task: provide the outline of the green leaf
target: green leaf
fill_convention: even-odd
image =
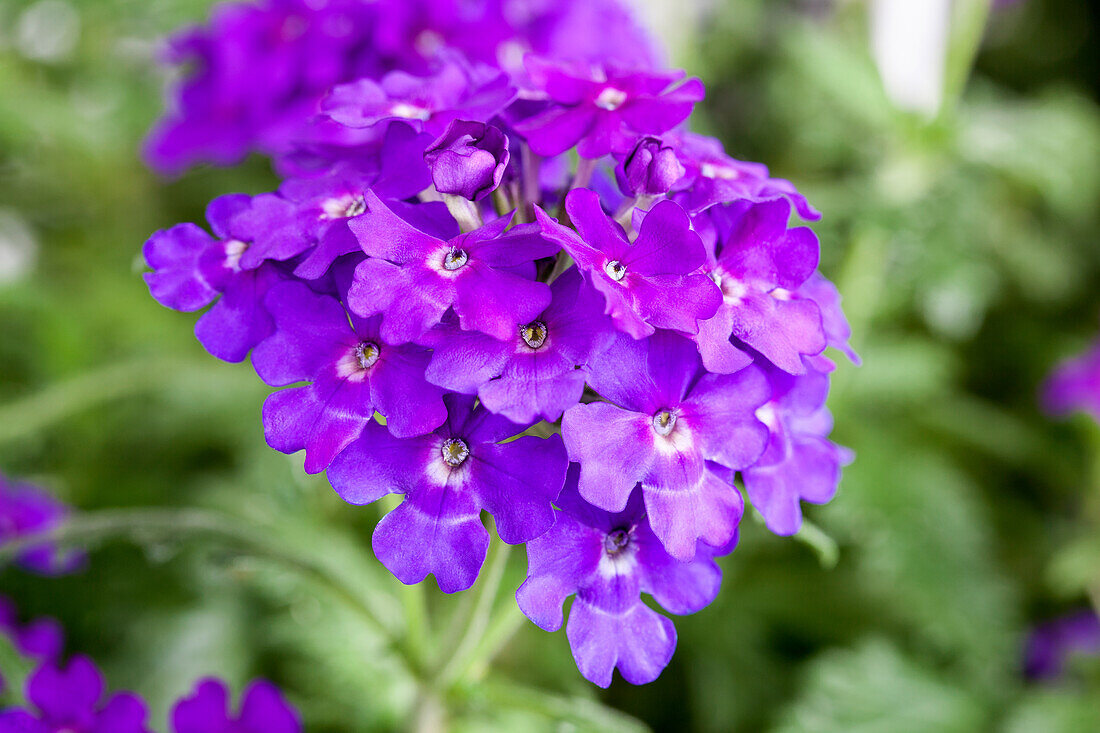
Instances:
[[[784,712],[774,733],[970,733],[985,729],[985,714],[982,708],[961,689],[909,659],[887,641],[871,639],[853,650],[833,650],[824,653],[810,663],[804,686],[797,698]]]

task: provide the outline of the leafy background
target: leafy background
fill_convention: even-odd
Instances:
[[[1052,423],[1037,410],[1037,386],[1056,361],[1087,346],[1100,314],[1100,131],[1098,5],[1069,0],[1029,0],[992,14],[972,71],[966,37],[950,60],[951,85],[943,114],[929,122],[894,109],[884,94],[869,52],[865,4],[777,0],[729,0],[680,24],[674,59],[707,82],[709,94],[697,126],[723,138],[734,156],[763,161],[798,184],[821,211],[822,269],[839,284],[865,366],[840,365],[831,398],[838,440],[858,453],[833,504],[807,511],[819,532],[781,540],[747,516],[740,548],[724,562],[724,591],[709,609],[680,620],[678,653],[658,683],[598,692],[578,677],[564,638],[523,624],[503,593],[491,622],[482,614],[494,601],[401,587],[370,558],[368,538],[377,512],[340,503],[321,477],[305,478],[298,460],[265,447],[258,413],[265,391],[247,365],[224,365],[206,355],[190,333],[192,318],[157,307],[141,282],[140,246],[151,231],[179,221],[200,221],[206,200],[225,191],[261,192],[276,182],[259,158],[231,170],[201,169],[176,181],[161,181],[142,167],[135,149],[160,107],[164,72],[151,62],[158,37],[209,10],[204,0],[0,0],[0,468],[35,481],[102,520],[85,573],[55,580],[0,569],[0,587],[28,615],[51,614],[65,623],[70,646],[101,661],[111,684],[146,694],[159,728],[170,702],[202,674],[218,673],[238,685],[259,674],[281,683],[316,731],[438,729],[440,704],[455,730],[632,729],[730,731],[1085,733],[1100,730],[1100,664],[1085,658],[1058,684],[1028,684],[1021,674],[1021,646],[1034,623],[1086,606],[1100,575],[1100,429],[1083,416]],[[466,647],[440,695],[422,685],[457,646],[452,617],[489,623],[487,642]],[[499,559],[505,590],[518,586],[523,572],[522,551]],[[160,507],[154,515],[116,513],[126,507]],[[961,0],[956,7],[982,15],[982,3]]]

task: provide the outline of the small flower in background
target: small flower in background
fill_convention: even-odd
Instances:
[[[229,689],[223,681],[211,678],[198,681],[191,695],[178,701],[173,708],[171,715],[172,733],[299,733],[302,727],[297,711],[286,702],[278,688],[266,680],[254,680],[246,687],[241,696],[239,713],[234,716],[229,708]]]
[[[141,697],[131,692],[114,692],[107,695],[104,677],[94,662],[83,654],[61,661],[64,639],[62,627],[52,619],[37,619],[20,627],[15,604],[0,595],[0,632],[12,638],[17,653],[39,664],[24,682],[26,706],[0,709],[0,733],[152,733],[147,721],[147,705]],[[235,715],[229,710],[229,689],[220,679],[208,678],[198,681],[192,693],[175,703],[170,720],[172,733],[300,733],[302,728],[297,711],[285,700],[277,687],[264,679],[252,680],[242,694],[239,714]],[[0,693],[5,690],[0,678]]]
[[[105,683],[102,675],[92,660],[82,655],[75,655],[65,663],[47,661],[28,677],[26,684],[26,696],[29,702],[26,708],[0,711],[0,733],[54,733],[61,730],[76,733],[150,733],[146,723],[147,710],[144,702],[137,696],[128,692],[117,692],[104,699]]]
[[[1024,672],[1029,679],[1040,681],[1057,681],[1065,677],[1070,660],[1077,656],[1100,656],[1100,618],[1094,610],[1082,610],[1036,626],[1027,640],[1024,655]]]
[[[48,531],[57,527],[64,521],[70,510],[67,506],[54,498],[45,490],[28,484],[11,481],[0,475],[0,545],[37,533]],[[79,569],[85,560],[81,552],[63,552],[49,543],[26,548],[16,556],[16,563],[27,570],[46,575],[64,574]]]
[[[1100,345],[1094,345],[1081,355],[1067,360],[1058,366],[1048,378],[1042,390],[1042,404],[1049,413],[1056,415],[1063,415],[1078,410],[1087,412],[1100,421]]]
[[[37,618],[25,624],[19,624],[17,608],[11,600],[0,595],[0,634],[7,637],[17,653],[27,658],[42,662],[54,660],[61,654],[64,644],[64,633],[60,624],[52,618]],[[4,692],[6,684],[4,679],[0,675],[0,693]]]

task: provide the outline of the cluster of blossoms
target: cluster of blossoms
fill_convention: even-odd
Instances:
[[[653,681],[671,658],[677,636],[672,622],[641,601],[644,592],[673,615],[699,611],[717,596],[721,575],[715,558],[733,551],[744,506],[736,477],[772,532],[793,535],[802,523],[800,501],[823,503],[833,496],[848,452],[830,442],[828,345],[852,355],[837,291],[817,270],[819,242],[810,229],[789,222],[820,217],[788,181],[771,178],[763,165],[731,159],[718,141],[687,131],[686,121],[704,92],[701,81],[655,66],[649,43],[628,24],[591,26],[583,34],[563,33],[575,15],[618,17],[622,10],[607,3],[563,3],[516,26],[506,10],[530,3],[487,2],[474,27],[437,14],[457,3],[286,2],[224,7],[211,28],[185,36],[202,69],[183,83],[180,111],[155,149],[228,161],[249,145],[271,152],[284,179],[277,192],[218,197],[206,212],[210,230],[186,223],[155,233],[145,246],[149,290],[159,303],[179,311],[201,310],[195,335],[212,355],[228,361],[250,360],[273,392],[262,407],[267,443],[285,453],[304,451],[306,472],[325,472],[341,498],[358,506],[398,492],[405,500],[377,524],[372,545],[379,560],[405,584],[432,576],[446,593],[474,584],[491,542],[480,513],[492,515],[500,541],[528,546],[528,576],[516,596],[521,610],[544,630],[563,626],[563,601],[574,594],[566,634],[583,676],[606,687],[615,668],[632,684]],[[308,76],[320,78],[300,102],[314,111],[286,123],[289,104],[246,105],[251,116],[216,152],[198,142],[221,117],[209,109],[245,104],[241,95],[268,94],[254,79]],[[371,17],[369,33],[359,40],[317,41],[331,13],[353,10]],[[270,27],[284,28],[286,7],[310,17],[270,46]],[[224,64],[247,57],[247,91]]]
[[[92,660],[81,654],[62,660],[64,642],[61,627],[53,619],[37,619],[23,626],[19,625],[14,604],[0,596],[0,634],[8,638],[17,652],[38,665],[25,682],[24,690],[27,706],[0,709],[0,733],[151,733],[147,723],[147,706],[140,697],[130,692],[117,692],[106,695],[103,675]],[[243,693],[238,714],[230,711],[228,686],[217,678],[199,680],[191,694],[174,703],[170,718],[171,733],[300,733],[302,729],[298,714],[284,699],[277,687],[264,680],[253,680]]]

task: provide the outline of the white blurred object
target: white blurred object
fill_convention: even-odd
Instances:
[[[20,14],[16,23],[14,43],[24,57],[38,61],[51,62],[61,61],[70,56],[75,47],[79,36],[80,20],[78,12],[72,4],[63,0],[41,0],[29,7]]]
[[[933,118],[938,113],[943,100],[945,73],[952,0],[872,0],[870,11],[871,40],[872,52],[888,97],[898,108]]]
[[[679,58],[689,43],[697,40],[705,14],[714,9],[717,0],[638,0],[626,3],[635,9],[645,28],[655,35],[669,52],[671,58]]]
[[[10,209],[0,209],[0,285],[11,283],[23,278],[32,268],[36,260],[38,248],[36,237],[28,224],[18,213]]]

